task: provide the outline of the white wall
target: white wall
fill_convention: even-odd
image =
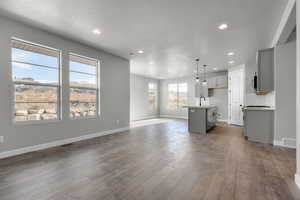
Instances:
[[[190,77],[186,77],[175,79],[171,79],[161,80],[160,83],[160,116],[166,117],[187,118],[187,109],[184,108],[173,111],[172,110],[168,110],[167,106],[168,94],[168,84],[171,83],[181,83],[185,82],[188,83],[188,104],[191,105],[198,105],[199,103],[199,98],[195,98],[195,90],[194,83],[195,85],[194,79],[191,75]],[[227,120],[228,118],[228,90],[226,89],[216,89],[218,90],[214,90],[214,94],[213,96],[206,99],[208,101],[205,103],[215,104],[218,108],[218,112],[220,115],[219,119],[222,120]],[[208,73],[207,78],[223,75],[227,75],[227,72],[217,72],[213,73]]]
[[[283,139],[287,139],[292,140],[291,143],[295,143],[296,137],[296,125],[296,113],[295,109],[296,101],[296,48],[296,41],[275,47],[275,92],[276,90],[275,99],[276,104],[275,117],[275,131],[274,140],[279,142]]]
[[[300,38],[300,13],[300,0],[297,0],[296,4],[297,8],[297,39],[297,45],[296,49],[297,53],[296,55],[297,59],[296,76],[296,128],[297,152],[296,157],[297,155],[297,163],[296,161],[297,167],[297,171],[295,176],[295,180],[299,188],[300,188]]]
[[[159,80],[145,77],[139,75],[131,74],[130,77],[130,105],[131,109],[130,115],[131,121],[146,119],[159,117]],[[148,97],[148,83],[152,83],[156,84],[157,88],[157,95],[156,108],[154,109],[149,108]]]
[[[58,36],[9,19],[0,17],[1,30],[0,35],[0,45],[1,49],[0,58],[0,126],[1,128],[0,135],[4,137],[4,143],[0,143],[0,152],[2,152],[29,146],[41,144],[63,139],[77,137],[87,134],[100,132],[129,126],[129,100],[130,86],[129,61],[125,59],[121,58]],[[12,36],[22,39],[58,49],[62,50],[62,104],[63,112],[62,120],[57,122],[32,125],[17,125],[12,122],[13,111],[13,101],[12,103],[13,85],[11,79],[11,38]],[[101,116],[94,119],[70,120],[67,112],[69,107],[68,96],[68,52],[71,52],[101,60],[100,78],[101,88],[100,106],[101,112]],[[119,119],[119,124],[116,123]]]
[[[229,120],[228,119],[228,89],[216,89],[212,92],[214,93],[213,96],[209,97],[209,103],[213,105],[216,105],[218,109],[218,120],[225,121]]]

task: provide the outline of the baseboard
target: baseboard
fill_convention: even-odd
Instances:
[[[295,174],[295,182],[299,189],[300,189],[300,176],[297,174]]]
[[[102,132],[85,135],[73,138],[70,138],[42,144],[26,147],[18,149],[0,153],[0,159],[6,158],[31,152],[42,150],[50,148],[68,144],[81,141],[90,139],[106,135],[123,132],[129,130],[129,127],[126,127],[122,128],[111,130],[104,131]]]
[[[228,123],[228,120],[226,119],[220,119],[216,120],[219,122],[223,122]]]
[[[296,139],[292,138],[282,138],[282,140],[274,140],[273,143],[274,146],[278,146],[290,148],[296,149]]]
[[[138,119],[131,120],[131,122],[136,121],[138,121],[150,119],[159,118],[159,115],[152,115],[150,116],[145,116],[136,118]]]
[[[169,118],[173,119],[171,118],[178,119],[189,119],[187,117],[183,116],[169,115],[160,115],[160,118]]]

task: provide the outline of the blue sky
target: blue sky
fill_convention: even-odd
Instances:
[[[12,60],[17,61],[36,64],[52,67],[54,67],[54,69],[45,68],[26,64],[16,63],[12,62],[13,67],[13,71],[12,75],[14,79],[25,78],[32,78],[36,81],[43,83],[58,83],[58,58],[46,55],[23,50],[22,49],[12,48]],[[72,62],[71,60],[70,65],[70,70],[88,73],[92,74],[96,74],[96,67],[88,65],[77,62]],[[96,76],[94,76],[70,72],[70,81],[93,83],[97,84],[96,83]]]

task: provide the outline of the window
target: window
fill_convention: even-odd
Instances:
[[[168,109],[171,110],[175,110],[179,109],[183,106],[187,105],[188,101],[187,93],[188,91],[188,87],[187,83],[171,83],[173,84],[168,84]]]
[[[156,109],[157,97],[157,84],[153,83],[148,83],[148,99],[149,109],[152,110]]]
[[[188,98],[187,94],[188,90],[188,86],[187,83],[182,83],[178,84],[178,107],[181,108],[182,106],[186,106],[188,103]]]
[[[177,86],[179,85],[175,84],[168,84],[168,109],[171,110],[176,110],[178,105],[177,90],[178,89]]]
[[[92,117],[96,117],[99,113],[99,61],[95,59],[85,57],[73,54],[70,54],[69,59],[69,68],[70,90],[70,116],[72,119],[81,118]]]
[[[12,76],[14,87],[14,119],[16,122],[23,121],[55,120],[60,118],[60,55],[60,51],[55,49],[22,41],[17,39],[12,39]]]

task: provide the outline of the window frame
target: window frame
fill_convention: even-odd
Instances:
[[[69,93],[68,102],[69,107],[68,112],[68,118],[71,120],[75,120],[92,119],[96,119],[100,117],[101,116],[100,101],[100,68],[101,60],[94,58],[81,55],[76,53],[70,52],[68,54],[68,78],[69,76],[68,89]],[[85,87],[77,86],[71,86],[70,83],[70,73],[73,72],[81,74],[85,74],[92,75],[88,73],[71,70],[70,63],[71,63],[70,56],[75,56],[80,58],[89,60],[94,61],[96,61],[97,64],[96,69],[96,75],[95,73],[96,79],[96,88]],[[71,101],[71,97],[70,93],[71,89],[75,89],[90,90],[96,91],[96,103],[95,101],[96,107],[96,113],[94,116],[90,116],[72,117],[70,116],[71,112],[71,107],[70,105]],[[82,102],[85,103],[92,103],[90,102]]]
[[[58,122],[62,120],[62,50],[58,49],[41,44],[25,40],[15,37],[11,37],[10,42],[10,52],[11,58],[10,56],[11,81],[13,88],[10,88],[14,91],[10,94],[12,94],[11,103],[12,107],[11,120],[15,125],[27,125],[42,124],[53,123]],[[58,58],[57,66],[58,78],[57,86],[56,84],[38,83],[29,83],[25,81],[15,81],[13,77],[13,63],[19,63],[26,64],[30,65],[34,67],[51,68],[54,69],[54,67],[50,67],[48,66],[25,62],[13,60],[12,50],[16,47],[13,46],[13,42],[17,42],[22,43],[26,45],[34,46],[40,48],[47,49],[51,51],[56,51],[58,54],[57,58]],[[14,118],[16,117],[15,112],[16,111],[15,107],[16,103],[42,103],[40,104],[47,103],[52,103],[56,104],[57,117],[56,119],[36,120],[30,120],[18,121]],[[47,102],[16,102],[16,98],[15,100],[16,94],[15,87],[16,85],[35,86],[45,87],[56,88],[57,92],[57,101],[55,102],[51,101]]]

